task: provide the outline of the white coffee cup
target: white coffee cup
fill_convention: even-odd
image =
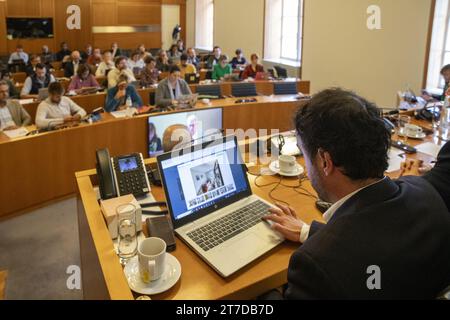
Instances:
[[[206,105],[209,105],[210,103],[210,99],[202,99],[202,103]]]
[[[422,134],[423,133],[423,129],[420,127],[416,125],[411,124],[407,124],[405,127],[406,131],[407,134],[411,136],[418,136]]]
[[[148,238],[141,242],[138,248],[139,270],[142,281],[147,284],[160,279],[164,272],[165,267],[166,253],[166,245],[165,241],[159,238]]]
[[[282,155],[279,158],[279,164],[280,172],[289,174],[295,172],[297,168],[297,164],[296,159],[294,156]]]

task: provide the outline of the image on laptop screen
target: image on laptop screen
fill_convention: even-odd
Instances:
[[[148,135],[149,157],[155,157],[163,153],[163,140],[164,134],[168,128],[174,125],[183,125],[187,127],[189,131],[194,144],[200,144],[204,141],[210,141],[221,136],[222,128],[222,108],[215,108],[217,109],[212,109],[192,111],[149,117]]]
[[[166,186],[170,186],[170,191],[168,194],[170,207],[175,221],[185,218],[205,209],[217,205],[220,209],[220,202],[249,190],[248,182],[245,171],[243,170],[242,159],[236,142],[232,138],[223,143],[214,143],[202,150],[197,150],[191,153],[165,160],[162,160],[160,166],[162,171],[162,175]]]

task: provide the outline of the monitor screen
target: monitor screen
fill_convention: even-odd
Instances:
[[[35,38],[53,38],[53,18],[6,18],[7,28],[7,35],[8,39]]]
[[[200,110],[169,114],[149,117],[148,135],[149,157],[155,157],[163,153],[163,140],[164,134],[168,128],[174,125],[182,125],[187,127],[193,143],[199,144],[205,141],[213,140],[221,136],[222,130],[222,108]]]
[[[168,194],[171,212],[175,221],[191,216],[200,211],[208,208],[248,190],[249,188],[245,172],[243,168],[243,163],[236,140],[232,139],[222,143],[217,143],[213,142],[209,147],[162,161],[160,165],[165,185],[170,187],[170,191]]]

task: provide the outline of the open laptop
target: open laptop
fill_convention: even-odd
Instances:
[[[49,95],[48,88],[41,88],[40,90],[39,88],[38,95],[38,100],[41,101],[42,101],[48,98]]]
[[[216,271],[223,277],[228,277],[245,266],[281,243],[284,239],[270,228],[269,224],[260,219],[268,214],[268,210],[272,205],[252,193],[247,176],[245,163],[243,163],[236,137],[229,136],[199,145],[161,155],[157,159],[158,165],[166,195],[169,209],[176,234]]]

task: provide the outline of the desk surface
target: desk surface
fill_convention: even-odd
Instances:
[[[177,239],[177,250],[173,253],[179,260],[183,269],[181,278],[175,287],[163,294],[151,298],[156,299],[204,299],[208,300],[223,299],[251,299],[271,289],[287,283],[287,269],[290,257],[298,245],[286,242],[282,244],[231,277],[227,279],[221,277],[182,242]],[[108,294],[111,299],[134,299],[133,293],[129,289],[118,259],[113,249],[113,244],[111,240],[99,206],[96,197],[92,182],[96,174],[94,170],[81,172],[76,174],[81,201],[89,230],[95,249]],[[315,199],[301,194],[292,189],[281,186],[272,193],[272,197],[288,202],[298,213],[300,218],[309,224],[312,220],[323,221],[320,213],[315,207]],[[277,183],[280,179],[275,176],[264,176],[256,178],[253,174],[248,176],[254,193],[263,198],[273,203],[269,194],[273,187],[273,183]],[[162,189],[153,187],[152,192],[158,200],[164,200],[164,195]],[[409,158],[419,158],[428,163],[435,159],[431,157],[420,153]],[[315,193],[307,179],[301,184],[308,192]],[[287,179],[283,179],[283,184],[294,186],[298,183],[297,179]],[[440,143],[432,137],[428,137],[426,141]],[[397,179],[399,171],[388,175]],[[409,141],[415,145],[424,141]],[[303,165],[305,161],[301,157],[298,162]],[[147,164],[154,163],[154,160],[147,160]]]
[[[7,276],[7,272],[5,271],[0,271],[0,300],[4,300],[5,298],[6,282]]]

